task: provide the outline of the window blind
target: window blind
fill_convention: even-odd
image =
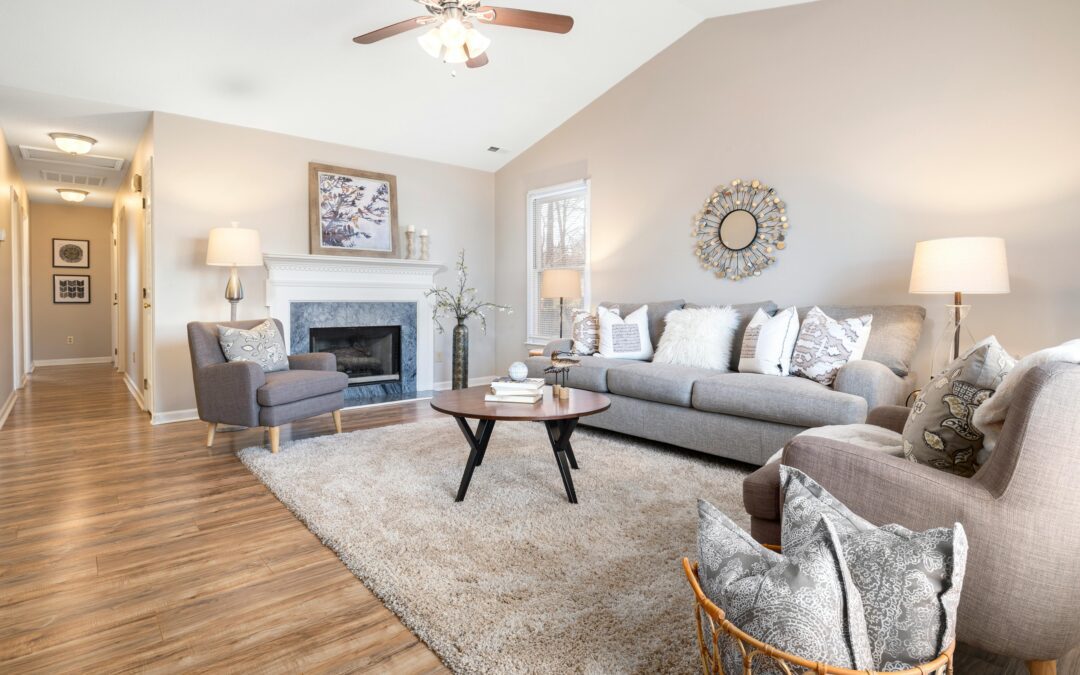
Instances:
[[[528,198],[529,247],[528,256],[529,280],[529,314],[528,331],[530,341],[540,343],[557,338],[560,332],[559,298],[540,298],[541,277],[544,271],[550,269],[573,269],[581,272],[583,283],[582,298],[565,299],[563,315],[564,335],[569,336],[570,328],[569,319],[571,310],[588,306],[588,284],[589,188],[587,181],[530,192]]]

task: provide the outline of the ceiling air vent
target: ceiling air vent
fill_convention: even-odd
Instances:
[[[19,145],[19,150],[23,159],[78,167],[120,171],[123,167],[125,159],[121,158],[89,154],[79,155],[74,155],[51,149],[32,146]]]
[[[103,177],[86,175],[43,169],[40,174],[44,180],[61,184],[92,187],[102,187],[107,180]]]

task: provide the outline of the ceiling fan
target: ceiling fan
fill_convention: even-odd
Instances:
[[[432,26],[429,30],[418,38],[419,45],[430,55],[452,64],[464,63],[470,68],[478,68],[490,62],[485,52],[491,41],[477,30],[476,25],[487,24],[522,28],[564,34],[571,30],[575,21],[569,16],[533,11],[480,5],[483,0],[415,0],[427,10],[429,15],[408,19],[353,38],[356,44],[370,44],[419,27]]]

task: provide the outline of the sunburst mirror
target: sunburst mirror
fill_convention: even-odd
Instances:
[[[755,180],[747,181],[736,179],[728,185],[718,186],[694,218],[692,229],[695,254],[704,268],[713,272],[717,277],[736,281],[752,276],[759,276],[763,270],[775,263],[775,252],[786,248],[786,231],[789,227],[785,204],[776,194],[774,189]]]

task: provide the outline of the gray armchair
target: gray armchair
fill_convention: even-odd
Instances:
[[[332,354],[316,353],[288,356],[290,370],[266,373],[256,363],[226,360],[219,343],[217,326],[251,329],[265,320],[231,322],[192,322],[187,325],[189,345],[199,417],[208,424],[207,447],[212,446],[218,424],[268,428],[272,453],[279,452],[280,425],[301,419],[328,413],[332,414],[337,432],[342,432],[340,411],[344,406],[344,392],[348,384],[347,376],[337,371],[335,358]],[[282,324],[276,320],[278,331],[282,332]]]
[[[1055,363],[1038,367],[1023,377],[993,454],[972,478],[963,478],[852,444],[817,437],[796,437],[786,445],[781,463],[803,470],[860,515],[877,524],[893,522],[918,530],[962,522],[970,547],[958,623],[958,640],[986,651],[1026,660],[1031,674],[1055,673],[1056,661],[1080,644],[1080,375],[1080,365]],[[744,504],[752,517],[752,534],[763,543],[779,543],[780,494],[777,462],[753,472],[744,483]],[[872,410],[867,422],[900,431],[908,414],[905,408],[891,406]]]

